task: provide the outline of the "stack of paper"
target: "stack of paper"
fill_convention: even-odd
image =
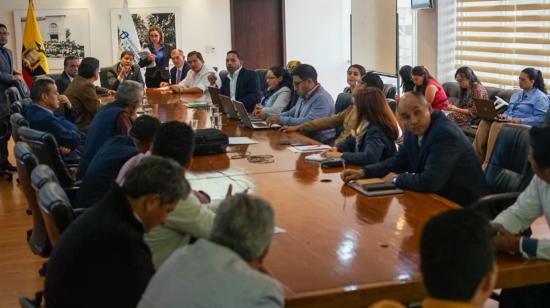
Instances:
[[[327,145],[307,145],[305,146],[297,146],[289,147],[288,149],[293,152],[296,153],[302,153],[317,152],[329,150],[331,147]]]
[[[258,142],[248,137],[229,137],[229,145],[243,145],[254,144],[258,143]]]

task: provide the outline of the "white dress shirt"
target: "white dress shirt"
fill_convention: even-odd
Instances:
[[[232,74],[228,73],[228,75],[227,76],[230,82],[230,98],[233,100],[235,100],[236,92],[236,87],[238,76],[242,68],[242,66]]]
[[[200,89],[203,93],[207,91],[208,87],[210,86],[210,82],[208,80],[208,76],[213,72],[216,76],[216,85],[219,89],[221,86],[221,82],[218,73],[213,69],[207,65],[203,65],[202,69],[198,72],[191,70],[188,71],[186,78],[181,81],[179,85],[183,85],[186,88],[191,88],[196,87]]]

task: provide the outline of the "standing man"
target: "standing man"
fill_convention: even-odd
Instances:
[[[221,84],[220,79],[216,71],[212,68],[204,64],[204,60],[201,53],[196,51],[191,51],[187,56],[191,69],[187,74],[186,78],[178,84],[170,86],[173,92],[178,93],[187,93],[191,94],[193,93],[197,94],[198,93],[202,94],[206,92],[209,86],[220,87]]]
[[[55,81],[59,94],[64,94],[65,91],[74,78],[78,75],[78,68],[80,64],[80,60],[77,56],[73,55],[65,56],[64,63],[64,70],[60,76]]]
[[[220,90],[220,94],[228,96],[233,100],[237,100],[243,103],[250,114],[255,109],[256,104],[260,102],[260,97],[259,78],[255,71],[249,70],[243,67],[240,55],[237,50],[232,50],[227,52],[226,61],[226,66],[228,73],[226,77],[222,81],[222,86]]]
[[[4,91],[11,86],[17,81],[23,82],[23,77],[20,71],[14,71],[13,62],[12,63],[13,57],[12,51],[4,47],[8,41],[8,37],[9,33],[5,24],[0,24],[0,115],[2,116],[7,115],[9,118],[9,107],[5,98]],[[8,131],[4,133],[0,141],[0,169],[13,172],[17,169],[8,162],[8,153],[7,144],[10,137],[10,132],[8,128]]]
[[[161,87],[168,86],[172,84],[178,84],[186,78],[187,74],[191,68],[189,63],[185,60],[185,56],[182,50],[178,49],[174,49],[171,53],[171,59],[174,65],[174,66],[170,71],[170,83],[165,82],[161,82]]]

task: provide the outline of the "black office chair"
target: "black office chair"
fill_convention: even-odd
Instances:
[[[255,70],[258,76],[259,80],[259,84],[260,92],[263,93],[265,92],[266,88],[266,77],[267,69],[257,69]]]
[[[14,149],[20,182],[20,186],[26,198],[33,220],[32,228],[27,234],[27,240],[29,247],[34,254],[46,258],[49,256],[52,248],[49,241],[43,219],[39,208],[36,194],[31,183],[31,174],[34,174],[38,165],[38,160],[32,153],[30,148],[25,142],[17,142]]]
[[[531,127],[523,125],[504,124],[501,129],[497,137],[490,160],[485,173],[485,178],[490,190],[490,195],[481,198],[471,206],[482,212],[492,219],[496,217],[499,213],[514,203],[520,193],[528,186],[533,176],[533,172],[528,160],[529,144],[529,137],[528,132]]]
[[[76,216],[69,200],[62,187],[58,183],[52,182],[47,182],[39,191],[39,204],[42,215],[43,216],[46,228],[51,244],[55,247],[59,241],[61,235],[74,220]]]
[[[107,73],[110,69],[112,67],[104,67],[100,69],[99,78],[100,76],[100,83],[101,87],[106,88],[110,88],[108,82]]]
[[[337,98],[335,104],[335,114],[343,111],[349,107],[352,103],[352,95],[349,93],[340,93]]]
[[[220,71],[219,72],[219,76],[221,81],[223,82],[224,78],[228,75],[228,71],[226,70],[222,70]]]
[[[546,126],[550,126],[550,109],[548,109],[548,110],[545,117],[544,125]]]
[[[54,136],[48,133],[43,132],[26,127],[21,127],[17,130],[21,140],[27,143],[30,147],[32,152],[37,158],[40,164],[44,164],[50,167],[54,172],[58,179],[61,186],[66,190],[69,195],[74,196],[79,184],[75,179],[69,168],[76,168],[76,166],[68,165],[64,162]]]
[[[11,135],[14,141],[15,142],[19,142],[20,138],[18,132],[18,128],[21,127],[29,127],[29,122],[25,119],[21,113],[13,113],[10,117],[10,123],[12,128]]]
[[[396,87],[391,84],[384,84],[383,92],[386,98],[390,99],[394,99],[397,92],[396,89]]]

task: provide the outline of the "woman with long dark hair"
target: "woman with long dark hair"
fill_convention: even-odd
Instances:
[[[263,111],[274,112],[283,112],[290,102],[292,95],[292,82],[289,74],[283,67],[277,66],[273,66],[266,72],[266,80],[267,88],[261,100],[261,104],[255,108],[257,109],[263,109]]]
[[[366,165],[378,162],[393,156],[396,152],[395,140],[399,137],[399,130],[397,121],[386,100],[381,90],[373,87],[355,89],[353,106],[357,113],[357,119],[355,127],[347,138],[336,147],[329,150],[320,155],[329,158],[341,158],[347,163],[357,165]]]
[[[461,126],[467,126],[476,116],[476,111],[474,103],[474,99],[481,99],[488,100],[488,94],[485,88],[481,83],[472,69],[465,66],[458,69],[455,74],[455,78],[460,88],[460,97],[457,105],[449,104],[447,109],[451,112],[447,116],[449,119]]]
[[[355,87],[360,80],[364,77],[366,73],[366,69],[361,65],[357,64],[353,64],[348,67],[347,72],[347,76],[346,81],[348,85],[348,86],[344,88],[343,93],[349,93],[351,94],[355,88]]]
[[[399,74],[401,81],[401,85],[402,93],[413,91],[414,89],[415,84],[412,80],[412,70],[413,68],[409,65],[403,65],[399,70]]]
[[[424,66],[417,66],[412,69],[412,80],[415,85],[414,90],[423,94],[428,102],[432,105],[432,109],[439,110],[445,110],[448,104],[447,96],[444,90],[437,80],[434,78]]]
[[[145,46],[148,50],[150,52],[146,58],[140,59],[139,64],[140,67],[147,67],[145,73],[145,83],[148,88],[155,88],[159,87],[161,82],[168,82],[170,78],[169,67],[169,61],[173,47],[164,43],[164,34],[159,26],[153,26],[148,29],[149,39],[149,43]]]

